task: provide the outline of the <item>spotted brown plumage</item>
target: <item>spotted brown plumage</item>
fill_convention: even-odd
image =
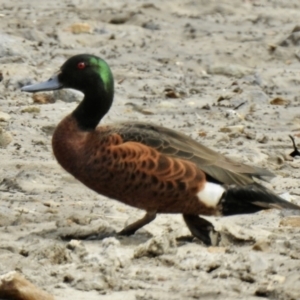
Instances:
[[[154,210],[160,213],[168,213],[205,214],[209,215],[218,213],[215,208],[208,208],[198,200],[197,194],[205,181],[205,174],[192,162],[165,155],[153,147],[148,146],[141,142],[148,137],[147,130],[139,134],[138,142],[124,139],[122,132],[127,126],[121,123],[118,131],[118,126],[111,126],[99,127],[94,131],[81,132],[73,117],[68,117],[59,124],[53,136],[53,145],[54,155],[63,167],[80,181],[90,188],[99,193],[118,200],[129,205],[148,211]],[[132,128],[130,123],[127,128]],[[65,137],[68,131],[68,138]]]
[[[200,144],[187,136],[173,130],[150,124],[134,122],[97,126],[99,122],[108,111],[112,103],[114,90],[113,77],[109,67],[104,60],[92,55],[77,55],[66,61],[61,68],[59,73],[46,82],[30,86],[23,87],[23,91],[32,92],[65,88],[73,88],[84,92],[84,99],[72,113],[60,122],[53,135],[52,144],[55,157],[62,167],[89,188],[103,195],[120,201],[126,204],[146,211],[146,216],[123,229],[120,234],[129,235],[153,220],[157,213],[182,213],[185,221],[192,234],[210,245],[210,233],[213,229],[212,224],[197,215],[226,215],[250,213],[269,208],[277,208],[300,209],[297,205],[285,201],[256,182],[255,178],[262,178],[273,175],[266,170],[236,162]]]

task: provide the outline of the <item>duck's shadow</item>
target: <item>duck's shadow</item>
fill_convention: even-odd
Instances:
[[[122,246],[136,246],[145,243],[155,236],[144,229],[139,230],[135,234],[128,236],[121,235],[116,232],[113,228],[104,226],[99,226],[88,225],[84,226],[75,224],[72,224],[72,226],[66,226],[48,229],[44,229],[30,234],[30,236],[37,236],[44,239],[56,240],[60,240],[66,242],[73,240],[90,241],[101,241],[107,238],[114,238],[118,240]],[[187,243],[201,243],[199,240],[192,236],[184,236],[176,238],[177,246],[181,246]]]
[[[118,240],[121,245],[138,245],[146,242],[154,236],[143,229],[132,235],[128,236],[119,235],[113,228],[107,227],[102,227],[86,226],[74,225],[71,226],[55,228],[41,230],[30,234],[32,236],[37,236],[46,239],[59,240],[63,241],[68,242],[72,240],[93,241],[101,241],[107,238],[114,238]]]

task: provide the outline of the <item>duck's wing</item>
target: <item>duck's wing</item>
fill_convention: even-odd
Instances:
[[[232,160],[217,152],[206,147],[187,136],[176,131],[163,127],[145,123],[124,123],[114,126],[114,131],[120,135],[124,142],[135,141],[154,148],[161,153],[173,157],[185,159],[193,162],[210,177],[210,179],[221,183],[243,185],[250,184],[254,182],[253,178],[274,177],[272,173],[262,168],[254,167]]]

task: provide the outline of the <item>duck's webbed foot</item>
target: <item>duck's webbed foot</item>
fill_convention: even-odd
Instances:
[[[117,234],[119,235],[128,236],[133,235],[136,231],[144,226],[149,223],[153,221],[156,217],[156,211],[148,211],[143,218],[142,218],[131,224],[127,226]]]
[[[202,218],[201,218],[197,215],[191,215],[183,214],[183,217],[185,222],[192,234],[192,235],[196,237],[208,246],[217,244],[217,240],[213,224],[206,220]]]

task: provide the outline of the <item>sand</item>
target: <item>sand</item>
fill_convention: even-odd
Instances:
[[[240,161],[267,168],[277,175],[268,185],[273,191],[300,205],[300,160],[289,156],[293,149],[289,135],[294,135],[296,143],[300,142],[300,74],[299,70],[300,50],[300,4],[298,0],[282,1],[253,0],[193,1],[182,0],[166,1],[116,1],[74,0],[32,1],[1,0],[0,5],[0,69],[3,77],[0,90],[0,275],[14,270],[59,300],[66,299],[156,300],[163,299],[249,299],[300,299],[300,215],[272,210],[250,215],[225,218],[208,218],[222,235],[221,243],[213,247],[206,247],[196,240],[189,242],[175,239],[190,234],[180,215],[162,215],[131,237],[117,237],[113,234],[144,213],[90,191],[62,169],[53,156],[51,146],[51,135],[57,123],[76,107],[82,95],[70,91],[33,97],[20,91],[20,86],[48,79],[69,56],[81,53],[90,53],[103,57],[110,65],[115,77],[115,99],[112,109],[102,122],[108,123],[126,120],[146,121],[175,129],[220,152]]]

